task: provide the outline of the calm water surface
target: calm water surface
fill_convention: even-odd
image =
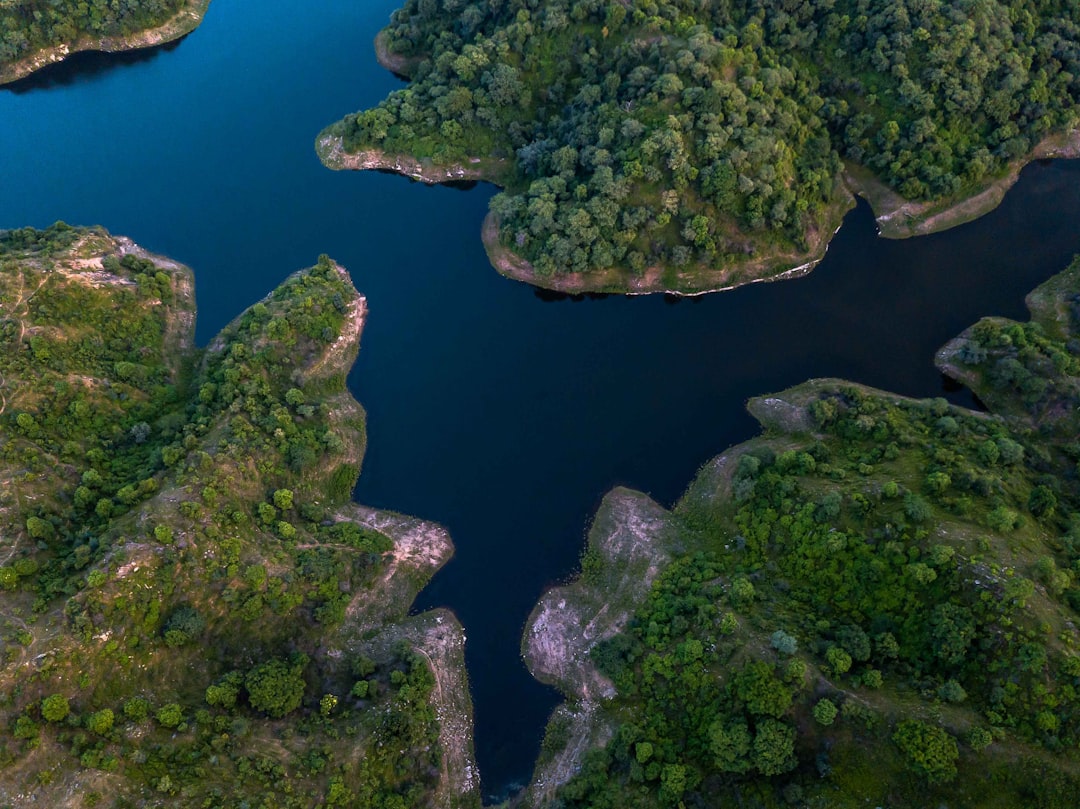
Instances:
[[[430,189],[390,175],[331,173],[320,166],[312,147],[317,131],[343,114],[373,104],[400,83],[376,65],[369,43],[398,0],[320,0],[316,12],[303,0],[214,0],[203,26],[182,42],[149,54],[81,57],[0,94],[0,228],[53,223],[98,224],[193,266],[197,276],[200,341],[204,342],[242,309],[325,251],[349,268],[372,310],[350,386],[369,412],[370,445],[357,495],[359,501],[440,521],[451,530],[458,554],[421,596],[417,608],[449,605],[466,626],[477,727],[477,754],[487,795],[500,795],[528,778],[546,717],[558,696],[531,679],[518,658],[522,623],[543,589],[574,570],[588,520],[605,491],[617,484],[633,485],[669,505],[707,458],[756,432],[742,405],[747,397],[821,376],[840,376],[920,397],[944,391],[930,358],[939,345],[984,313],[1023,317],[1022,296],[1080,252],[1080,164],[1030,166],[1000,209],[968,227],[907,243],[877,240],[865,205],[852,212],[822,265],[807,278],[674,303],[658,297],[555,300],[499,276],[487,265],[478,232],[491,190]]]

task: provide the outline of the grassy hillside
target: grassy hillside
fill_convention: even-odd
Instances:
[[[1080,261],[1031,295],[1032,322],[982,321],[944,349],[939,359],[988,403],[991,413],[966,412],[941,400],[915,401],[835,380],[816,380],[748,405],[765,432],[706,465],[671,513],[628,491],[609,494],[592,528],[580,579],[545,596],[526,629],[525,654],[533,672],[562,689],[571,700],[552,717],[535,781],[522,800],[529,806],[876,806],[1069,807],[1080,789],[1080,635],[1075,624],[1080,603],[1080,484],[1077,473],[1080,390],[1080,266]]]
[[[454,807],[478,802],[471,761],[470,715],[460,627],[449,613],[405,618],[416,592],[453,551],[439,526],[356,506],[349,501],[364,449],[364,412],[344,388],[367,310],[345,271],[324,256],[249,309],[201,351],[192,344],[194,309],[190,270],[99,231],[55,226],[46,231],[10,231],[0,235],[0,307],[5,348],[0,354],[0,495],[5,539],[0,569],[0,721],[8,732],[0,745],[0,806],[152,805]]]

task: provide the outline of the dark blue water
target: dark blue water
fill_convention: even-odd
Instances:
[[[967,227],[906,243],[877,240],[867,208],[852,212],[823,264],[808,278],[674,303],[659,297],[556,300],[496,275],[485,259],[478,232],[491,190],[432,189],[381,174],[339,174],[322,169],[312,149],[316,132],[345,113],[375,103],[399,82],[376,66],[369,44],[397,0],[323,0],[315,6],[301,0],[214,0],[203,27],[176,46],[142,55],[81,57],[0,94],[0,228],[52,223],[98,224],[193,266],[197,277],[200,340],[204,342],[237,313],[324,251],[350,268],[372,311],[350,385],[369,413],[370,446],[357,496],[362,502],[440,521],[452,531],[458,554],[422,595],[418,607],[450,605],[466,626],[477,727],[477,752],[486,794],[499,794],[528,778],[546,717],[558,697],[529,678],[518,657],[522,624],[541,591],[574,570],[587,522],[604,492],[617,483],[634,486],[670,505],[703,461],[756,430],[743,408],[745,398],[819,376],[842,376],[919,397],[944,391],[930,358],[939,345],[984,313],[1023,317],[1022,296],[1080,251],[1080,164],[1032,165],[998,211]]]

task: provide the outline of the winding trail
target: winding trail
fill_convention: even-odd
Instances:
[[[436,706],[446,705],[443,693],[442,674],[441,668],[421,645],[415,644],[412,648],[425,658],[434,679],[436,694]],[[440,756],[440,785],[450,785],[450,775],[447,760],[449,756],[445,754]],[[445,733],[444,722],[439,723],[441,733]]]
[[[45,284],[49,279],[49,275],[43,275],[36,288],[26,298],[25,274],[20,271],[18,275],[19,290],[8,319],[16,321],[19,326],[19,335],[15,346],[21,346],[27,330],[25,321],[25,317],[29,315],[29,302]],[[4,392],[7,387],[6,376],[0,370],[0,415],[5,414],[8,401]]]

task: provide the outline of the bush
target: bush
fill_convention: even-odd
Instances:
[[[948,680],[937,689],[937,696],[944,701],[952,703],[960,703],[967,699],[967,693],[959,683],[955,680]]]
[[[942,728],[932,726],[918,720],[908,720],[900,724],[893,736],[893,740],[904,754],[910,769],[922,776],[931,784],[943,783],[952,780],[957,774],[956,761],[960,755],[955,739]]]
[[[1008,533],[1020,527],[1020,519],[1018,513],[1004,506],[998,506],[987,514],[986,519],[986,523],[991,529],[1000,533]]]
[[[752,583],[747,579],[743,577],[738,577],[732,582],[730,591],[731,601],[736,606],[750,602],[755,597],[755,589]]]
[[[786,655],[793,655],[797,650],[798,644],[796,639],[782,630],[778,630],[771,635],[771,646],[780,653]]]
[[[332,694],[325,694],[320,701],[320,714],[325,717],[329,717],[338,704],[338,697]]]
[[[838,646],[830,646],[826,653],[826,659],[834,674],[843,674],[850,670],[852,663],[852,658],[848,653]]]
[[[779,775],[792,769],[795,765],[794,746],[796,734],[795,728],[774,719],[765,719],[758,724],[753,744],[752,757],[755,768],[764,775],[769,776]]]
[[[274,659],[255,667],[248,672],[245,678],[245,686],[248,692],[249,701],[253,708],[266,713],[275,718],[280,718],[297,709],[301,704],[305,688],[303,670],[307,661],[303,656],[293,661]]]
[[[908,494],[904,499],[904,508],[905,514],[913,523],[922,523],[928,520],[932,515],[932,510],[930,506],[922,497],[912,494]]]
[[[149,714],[149,702],[141,697],[134,697],[129,699],[124,703],[123,712],[126,718],[133,721],[143,721]]]
[[[209,705],[219,707],[228,710],[234,707],[238,699],[240,686],[244,680],[240,672],[232,672],[224,677],[217,683],[208,687],[205,693],[205,700]]]
[[[155,716],[158,722],[163,726],[169,728],[176,728],[183,720],[183,714],[182,707],[176,703],[168,703],[160,708],[157,712]]]
[[[839,712],[835,704],[827,698],[822,698],[815,706],[813,710],[813,716],[818,723],[824,726],[832,725],[836,718]]]
[[[993,736],[991,732],[981,727],[976,726],[971,729],[967,736],[967,741],[972,750],[977,751],[981,751],[990,745],[993,741]]]
[[[71,710],[67,698],[59,694],[54,694],[42,700],[41,709],[41,713],[43,718],[50,722],[59,722],[65,719]]]
[[[196,610],[188,606],[182,606],[175,610],[170,617],[165,626],[163,634],[167,645],[174,648],[185,644],[193,640],[201,634],[205,627],[205,622]]]
[[[779,717],[785,713],[792,704],[793,695],[791,690],[775,677],[772,666],[766,663],[758,661],[747,664],[734,678],[734,689],[738,698],[745,706],[747,711],[752,714]]]
[[[90,731],[99,735],[106,735],[113,728],[114,720],[114,712],[110,709],[106,708],[88,715],[86,722],[86,726]]]

